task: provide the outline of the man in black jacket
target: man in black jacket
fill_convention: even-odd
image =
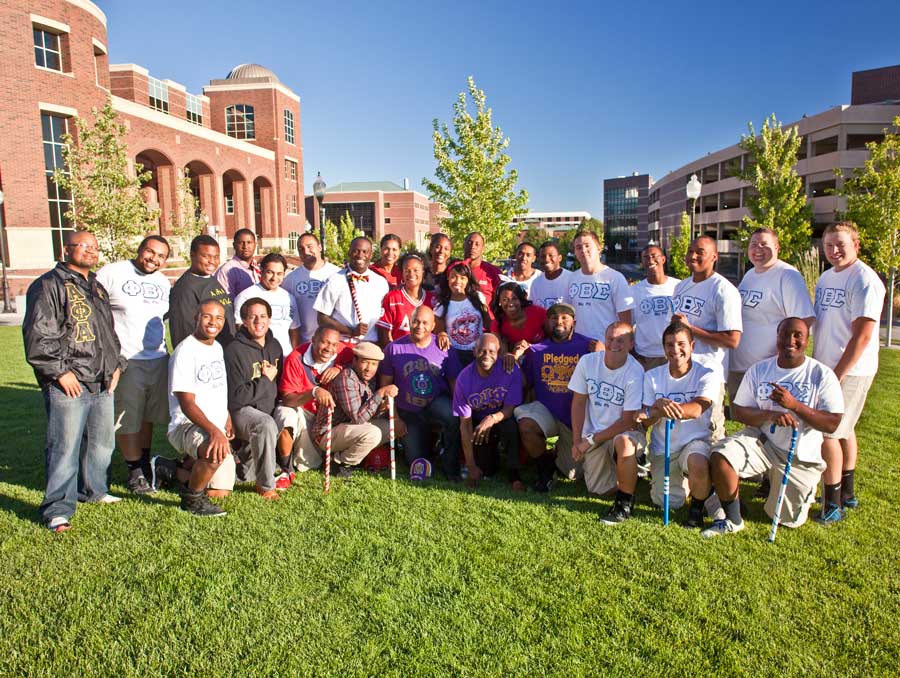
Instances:
[[[23,331],[26,357],[42,390],[48,421],[45,446],[46,486],[40,512],[42,522],[55,533],[68,530],[78,500],[99,503],[114,503],[121,499],[108,494],[107,472],[114,447],[114,408],[113,393],[125,364],[114,328],[108,295],[91,270],[98,260],[98,244],[94,235],[86,231],[72,231],[66,237],[64,261],[32,283],[28,289]]]
[[[235,338],[225,350],[225,362],[228,385],[228,403],[237,438],[247,442],[250,455],[241,455],[240,477],[246,481],[255,480],[257,493],[266,500],[279,499],[276,489],[276,450],[278,437],[284,424],[274,418],[278,391],[278,382],[283,360],[281,345],[273,336],[269,329],[271,310],[269,303],[257,296],[246,301],[241,308],[242,325]],[[290,473],[290,455],[278,460],[283,472]]]

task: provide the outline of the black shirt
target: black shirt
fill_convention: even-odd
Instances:
[[[202,276],[186,271],[176,282],[171,290],[169,311],[168,315],[170,334],[173,349],[195,330],[195,314],[202,303],[208,300],[216,300],[224,305],[226,313],[225,326],[217,339],[222,346],[227,346],[235,336],[235,324],[233,304],[229,294],[214,276]]]

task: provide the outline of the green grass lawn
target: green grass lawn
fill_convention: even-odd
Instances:
[[[897,510],[900,354],[887,350],[860,427],[862,458],[857,483],[863,507],[838,526],[779,530],[777,544],[766,543],[769,524],[749,485],[741,490],[750,512],[747,531],[710,542],[676,525],[663,529],[660,511],[649,506],[647,484],[640,485],[636,518],[619,527],[604,527],[597,519],[610,502],[586,497],[582,484],[561,483],[549,498],[511,495],[499,482],[472,493],[436,480],[420,486],[373,476],[333,482],[331,495],[322,496],[320,473],[306,473],[281,501],[269,505],[245,489],[223,502],[230,514],[221,520],[199,520],[177,510],[177,495],[167,492],[110,506],[80,506],[71,532],[54,536],[36,522],[43,484],[42,450],[45,420],[40,393],[23,358],[20,330],[0,329],[0,491],[0,675],[144,675],[193,673],[211,675],[704,675],[896,675],[900,666],[900,515]],[[116,454],[113,492],[124,494],[125,468]]]

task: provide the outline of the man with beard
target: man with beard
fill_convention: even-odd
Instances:
[[[372,243],[366,237],[359,237],[352,240],[348,257],[348,266],[329,278],[323,286],[313,306],[317,312],[319,325],[335,329],[340,332],[344,340],[377,342],[378,336],[376,324],[382,313],[382,301],[390,290],[386,279],[370,270],[369,265],[372,254]]]
[[[154,423],[168,424],[167,382],[168,376],[168,355],[165,340],[164,318],[168,310],[171,285],[160,269],[164,267],[170,251],[168,242],[160,235],[150,235],[142,241],[133,260],[107,264],[97,273],[97,279],[107,291],[122,355],[128,364],[115,393],[116,441],[128,468],[127,488],[134,494],[149,494],[157,489],[151,484],[151,443]]]
[[[733,417],[747,427],[713,446],[710,462],[713,483],[726,515],[701,533],[704,538],[734,533],[744,529],[738,494],[738,479],[764,474],[768,475],[770,487],[765,506],[766,513],[773,519],[794,427],[798,432],[795,453],[778,521],[788,527],[798,527],[806,522],[819,480],[826,466],[821,454],[823,433],[833,433],[840,423],[845,408],[840,383],[831,368],[805,355],[809,339],[809,329],[805,318],[787,317],[777,327],[776,356],[755,363],[744,375],[733,404]]]
[[[299,237],[297,248],[303,263],[285,276],[282,286],[293,296],[299,315],[299,343],[309,342],[318,325],[317,311],[313,308],[319,292],[327,279],[340,270],[337,266],[323,260],[321,245],[317,237],[311,233],[305,233]]]
[[[548,310],[544,329],[548,338],[529,347],[522,357],[522,371],[526,386],[534,392],[532,401],[516,407],[514,413],[522,446],[530,458],[536,461],[539,476],[533,488],[537,492],[546,493],[552,489],[556,467],[567,477],[575,478],[575,465],[572,459],[572,425],[571,412],[572,392],[567,388],[579,358],[587,352],[591,340],[575,332],[575,311],[569,304],[553,303]],[[547,440],[551,437],[557,437],[555,455],[547,450]]]

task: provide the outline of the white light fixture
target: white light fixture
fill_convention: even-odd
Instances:
[[[692,174],[686,186],[686,193],[688,198],[695,201],[700,196],[702,185],[696,174]]]

